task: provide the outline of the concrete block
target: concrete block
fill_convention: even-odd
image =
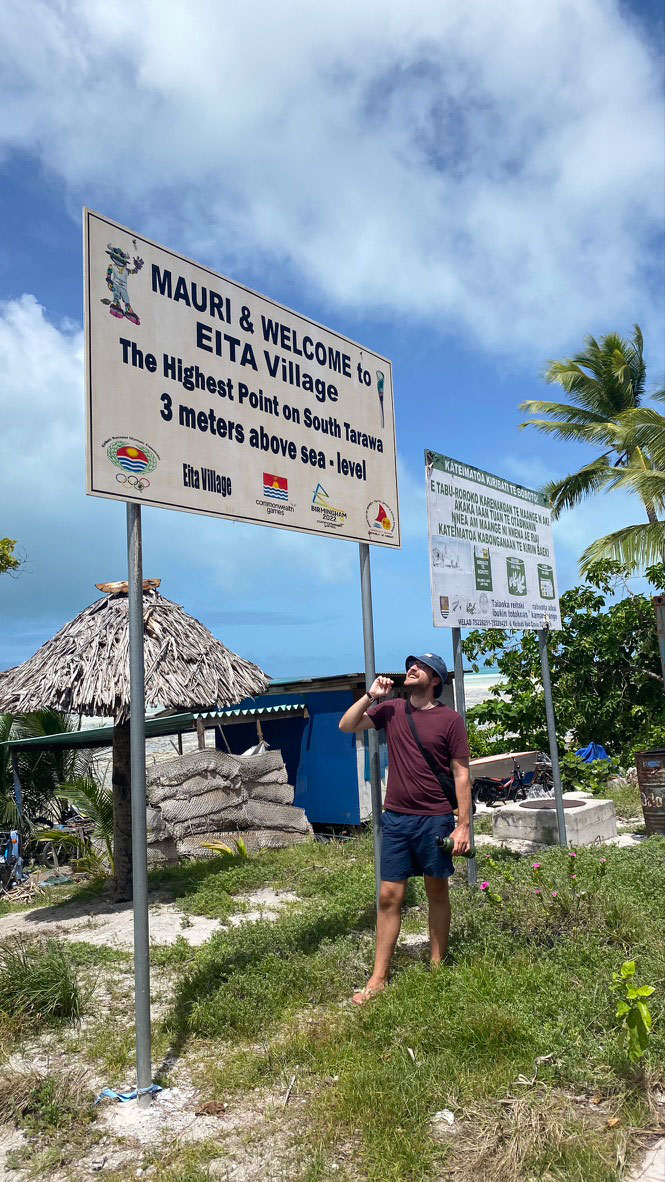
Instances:
[[[496,842],[509,841],[529,842],[540,845],[558,845],[558,834],[556,810],[550,807],[528,808],[521,807],[525,802],[505,804],[494,813],[492,820],[492,836]],[[617,836],[614,801],[592,798],[580,793],[569,793],[564,795],[564,801],[575,802],[575,806],[565,808],[566,829],[568,844],[572,846],[584,846],[599,841],[607,841]]]

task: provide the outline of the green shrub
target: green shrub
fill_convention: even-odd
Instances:
[[[607,792],[608,781],[623,774],[623,769],[615,759],[601,760],[595,760],[588,764],[573,752],[568,752],[560,759],[560,766],[563,791],[580,791],[589,792],[596,796],[604,796]]]

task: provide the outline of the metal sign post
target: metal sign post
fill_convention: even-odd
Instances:
[[[135,504],[127,503],[130,705],[131,795],[133,887],[135,1002],[135,1019],[138,1103],[142,1108],[150,1105],[152,1080],[149,945],[145,747],[145,692],[141,509]]]
[[[463,656],[461,644],[461,628],[452,628],[452,639],[454,662],[454,678],[455,700],[456,709],[466,725],[466,711],[463,664]],[[468,859],[468,865],[467,880],[470,885],[475,885],[477,881],[477,862],[475,856]],[[471,846],[475,846],[473,819],[473,811],[471,807],[469,821]]]
[[[381,827],[382,807],[382,794],[379,745],[379,735],[375,728],[371,728],[368,732],[371,795],[375,873],[376,906],[378,912],[381,877],[381,857],[382,835]],[[370,560],[369,544],[360,542],[359,547],[365,669],[366,688],[368,692],[376,676]]]
[[[548,629],[540,629],[538,634],[548,733],[554,792],[556,809],[559,845],[564,848],[568,845],[567,840],[564,806],[562,794],[555,719],[552,695],[547,643]]]

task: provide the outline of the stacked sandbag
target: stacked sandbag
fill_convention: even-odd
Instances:
[[[176,861],[178,856],[211,857],[211,852],[202,848],[204,842],[220,840],[232,844],[234,835],[241,835],[249,850],[293,844],[310,839],[312,831],[303,810],[293,806],[294,789],[288,782],[287,772],[280,751],[272,751],[256,755],[236,756],[210,748],[156,764],[147,774],[148,832],[149,863]]]

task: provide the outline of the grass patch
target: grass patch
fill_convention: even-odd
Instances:
[[[492,817],[488,814],[484,813],[482,814],[478,814],[473,818],[474,833],[478,835],[492,836]]]
[[[67,941],[65,945],[67,957],[72,966],[79,968],[94,967],[113,968],[126,972],[131,972],[133,968],[133,957],[131,953],[123,949],[105,945],[92,944],[82,941]]]
[[[64,945],[54,939],[32,943],[17,939],[0,946],[0,1013],[7,1019],[18,1020],[32,1028],[49,1025],[65,1020],[74,1020],[80,1017],[83,1004],[82,993],[73,959]]]
[[[614,800],[617,818],[629,818],[642,817],[642,808],[640,792],[637,783],[610,782],[603,789],[601,794],[604,798]]]
[[[272,922],[262,921],[215,934],[206,944],[192,949],[181,936],[173,946],[152,949],[152,963],[170,970],[162,980],[174,983],[173,1003],[164,1020],[155,1024],[155,1065],[164,1057],[175,1086],[189,1070],[203,1097],[247,1105],[255,1088],[277,1097],[275,1124],[286,1135],[297,1111],[298,1154],[311,1163],[304,1174],[294,1156],[284,1177],[328,1179],[340,1146],[354,1146],[349,1176],[372,1182],[426,1182],[439,1177],[461,1182],[605,1182],[620,1178],[624,1151],[635,1152],[630,1129],[655,1126],[659,1118],[650,1096],[665,1085],[665,839],[652,838],[632,849],[552,850],[527,860],[494,847],[479,854],[479,877],[490,882],[490,892],[467,889],[462,860],[452,885],[453,923],[449,962],[434,973],[405,957],[396,958],[391,988],[361,1011],[343,1004],[368,973],[373,955],[374,887],[371,837],[341,843],[309,844],[241,860],[225,859],[156,872],[151,883],[175,897],[191,913],[219,916],[237,894],[265,886],[294,891],[302,901]],[[134,1050],[126,982],[110,982],[110,1005],[87,1027],[69,1035],[74,1050],[105,1065],[109,1080],[117,1083],[131,1077]],[[625,959],[636,959],[638,984],[654,985],[652,1045],[639,1065],[629,1065],[619,1041],[610,979]],[[154,1146],[154,1162],[168,1182],[195,1182],[208,1176],[208,1149],[190,1148],[173,1157],[170,1146]],[[79,971],[105,962],[126,969],[113,951],[72,944],[71,966]],[[408,927],[426,927],[423,883],[411,883]],[[456,1114],[452,1133],[434,1134],[431,1116],[444,1107]],[[295,1075],[293,1098],[282,1118],[280,1100]],[[172,1062],[171,1053],[184,1054],[186,1063]]]
[[[653,839],[634,849],[553,851],[539,855],[541,870],[507,851],[492,850],[478,867],[500,903],[459,883],[453,889],[453,929],[449,963],[433,974],[420,965],[397,960],[390,990],[360,1012],[338,1005],[368,970],[372,954],[373,888],[371,858],[364,842],[347,843],[343,861],[309,866],[290,866],[292,889],[310,900],[301,913],[218,936],[193,954],[168,1021],[177,1041],[199,1040],[209,1049],[200,1065],[200,1082],[218,1099],[272,1082],[276,1090],[295,1074],[301,1092],[317,1097],[309,1109],[307,1135],[313,1145],[332,1147],[341,1140],[358,1144],[356,1166],[367,1182],[417,1182],[441,1176],[502,1182],[544,1178],[565,1182],[607,1182],[618,1177],[629,1126],[654,1123],[648,1115],[649,1090],[663,1085],[665,1054],[665,840]],[[631,1067],[620,1047],[610,987],[612,973],[627,958],[637,959],[639,984],[654,984],[652,1044],[642,1067]],[[435,1139],[430,1117],[443,1107],[453,1109],[460,1138]],[[582,1098],[596,1092],[608,1109],[598,1112],[569,1098],[578,1093]],[[252,1048],[231,1049],[228,1037],[252,1040]],[[423,902],[422,884],[415,884],[415,902]],[[609,1115],[620,1118],[616,1128],[606,1126]],[[209,1048],[219,1046],[217,1061]]]
[[[51,1071],[46,1074],[37,1070],[4,1072],[0,1078],[0,1110],[18,1127],[30,1134],[41,1134],[54,1131],[67,1131],[82,1121],[86,1124],[91,1120],[93,1093],[85,1088],[81,1073],[67,1075]]]

